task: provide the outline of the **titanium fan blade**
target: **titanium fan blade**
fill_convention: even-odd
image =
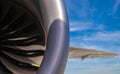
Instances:
[[[39,20],[28,7],[25,6],[24,3],[19,2],[16,0],[0,0],[0,65],[0,74],[36,74],[37,71],[40,66],[41,63],[45,52],[45,36],[44,31],[42,27],[41,23]],[[24,0],[20,0],[22,1]]]

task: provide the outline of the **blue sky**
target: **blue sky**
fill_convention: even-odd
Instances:
[[[120,54],[120,0],[64,0],[65,2],[66,7],[70,25],[70,45],[73,46],[85,48],[89,48],[91,49],[109,51],[114,52]],[[66,69],[65,74],[120,74],[120,56],[119,56],[115,58],[108,58],[90,59],[86,59],[83,61],[82,61],[79,59],[69,59],[67,64],[67,68]]]

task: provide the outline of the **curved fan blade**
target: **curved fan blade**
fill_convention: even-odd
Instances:
[[[0,74],[35,74],[38,69],[39,68],[45,52],[45,38],[44,31],[40,23],[40,20],[35,16],[34,15],[31,11],[24,6],[23,7],[22,3],[17,3],[16,1],[12,0],[0,0],[0,65]]]

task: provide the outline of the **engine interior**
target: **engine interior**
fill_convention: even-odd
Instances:
[[[23,5],[13,0],[0,0],[0,65],[0,74],[36,74],[36,72],[40,66],[41,63],[45,52],[45,37],[44,30],[41,25],[40,22],[32,12]]]

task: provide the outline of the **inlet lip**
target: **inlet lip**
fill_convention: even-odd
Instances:
[[[63,74],[64,72],[65,67],[68,54],[69,39],[68,35],[69,37],[68,33],[69,34],[68,30],[68,26],[61,20],[58,19],[54,21],[53,22],[49,30],[48,35],[46,49],[46,53],[45,53],[43,61],[41,65],[40,69],[39,69],[37,74]]]
[[[46,46],[46,50],[43,61],[40,68],[39,69],[37,73],[38,74],[64,74],[64,72],[67,60],[68,54],[69,38],[69,26],[66,12],[63,0],[39,0],[39,4],[41,11],[43,23],[43,25],[46,31],[47,37]]]

